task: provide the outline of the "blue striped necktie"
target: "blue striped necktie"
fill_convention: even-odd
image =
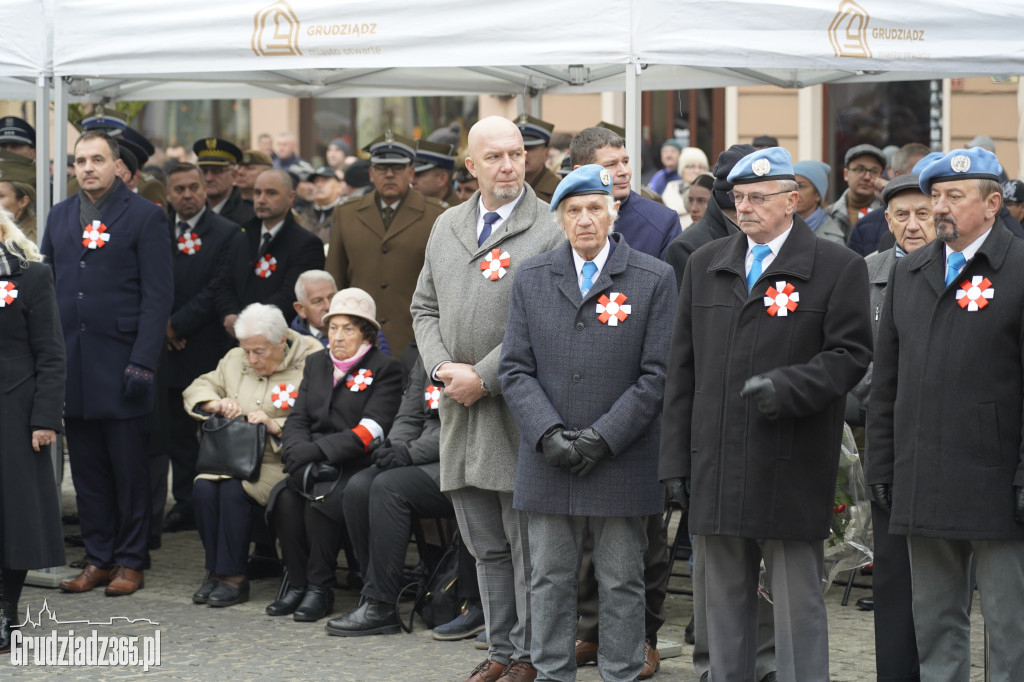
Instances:
[[[597,267],[595,263],[591,261],[587,261],[583,265],[581,270],[583,277],[581,285],[581,294],[585,297],[588,292],[593,286],[593,277],[597,271]]]
[[[766,245],[757,245],[752,248],[753,257],[753,261],[749,272],[747,276],[748,295],[751,292],[752,288],[762,273],[763,269],[762,263],[765,258],[772,253],[771,248]]]

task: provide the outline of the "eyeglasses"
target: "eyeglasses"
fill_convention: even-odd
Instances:
[[[727,196],[738,206],[746,199],[753,205],[760,205],[764,204],[767,197],[782,194],[789,194],[791,191],[781,191],[767,194],[758,192],[750,193],[745,193],[730,191]]]
[[[402,172],[410,166],[403,164],[372,164],[371,168],[376,172],[385,175],[392,173],[397,174]]]
[[[847,169],[852,173],[860,175],[867,175],[870,177],[881,176],[882,172],[882,169],[874,168],[868,168],[859,166]]]

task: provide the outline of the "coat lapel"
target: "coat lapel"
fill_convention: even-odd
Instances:
[[[920,270],[922,275],[937,297],[945,290],[945,268],[944,243],[937,239],[931,243],[921,248],[925,250],[920,260],[914,261],[910,267],[911,271]]]
[[[367,195],[362,206],[359,207],[357,214],[364,226],[378,236],[381,241],[385,241],[387,234],[380,208],[380,202],[376,190]]]
[[[724,244],[719,249],[709,264],[709,271],[722,271],[731,273],[735,275],[732,287],[732,291],[739,301],[744,301],[749,297],[746,286],[745,261],[747,250],[747,240],[745,234],[739,232],[723,240]]]
[[[422,217],[424,213],[425,201],[422,195],[410,188],[407,194],[401,203],[397,212],[393,217],[391,225],[386,231],[385,241],[394,237],[416,224]],[[383,217],[380,224],[383,225]]]
[[[582,305],[582,297],[576,273],[575,264],[571,245],[567,242],[560,247],[560,251],[553,260],[552,273],[558,277],[558,289],[577,310]]]

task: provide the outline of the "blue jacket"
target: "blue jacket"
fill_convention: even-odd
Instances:
[[[631,248],[663,260],[669,245],[682,232],[677,213],[664,205],[645,198],[634,192],[630,192],[628,199],[620,205],[618,217],[614,226],[615,231],[623,236]]]
[[[79,217],[80,199],[79,193],[54,206],[48,218],[41,249],[54,270],[56,295],[67,354],[67,371],[65,416],[89,419],[126,419],[145,415],[153,409],[152,393],[149,400],[129,401],[123,397],[124,369],[131,363],[156,371],[174,295],[170,237],[165,213],[157,205],[131,192],[119,179],[100,218],[111,238],[93,250],[83,245],[83,226]]]

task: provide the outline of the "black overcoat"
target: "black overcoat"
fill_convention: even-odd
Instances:
[[[863,258],[845,247],[817,238],[800,216],[794,216],[793,228],[774,261],[766,268],[748,296],[745,279],[746,236],[741,232],[703,246],[688,259],[681,288],[668,371],[659,476],[691,478],[690,531],[695,534],[795,540],[822,540],[828,536],[834,497],[846,394],[863,375],[871,357],[872,333],[869,313],[867,271]],[[771,420],[739,392],[748,378],[760,375],[768,376],[775,385],[780,403],[780,417]],[[766,295],[770,287],[788,289],[800,299],[774,313]]]

